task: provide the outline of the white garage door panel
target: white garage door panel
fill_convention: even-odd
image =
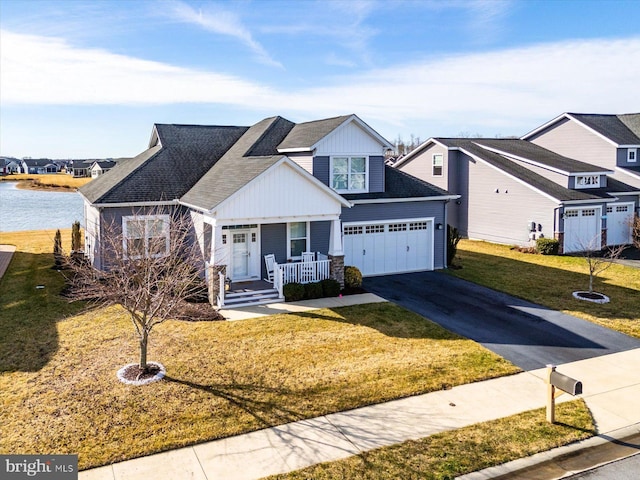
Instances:
[[[622,245],[632,243],[632,234],[631,223],[633,219],[634,211],[634,203],[619,203],[617,204],[611,204],[607,206],[607,245]]]
[[[419,219],[386,223],[348,224],[343,225],[343,238],[345,253],[345,264],[357,266],[364,275],[375,275],[433,269],[433,219]]]
[[[601,209],[593,207],[586,208],[566,209],[564,215],[564,252],[567,253],[600,248],[601,223]]]

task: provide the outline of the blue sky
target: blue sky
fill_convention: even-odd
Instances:
[[[488,137],[523,134],[566,111],[590,113],[640,112],[640,1],[392,0],[313,1],[242,0],[238,1],[179,0],[46,0],[0,0],[0,155],[21,157],[90,158],[134,156],[146,148],[153,123],[248,125],[277,114],[296,122],[354,113],[389,140],[479,134]]]

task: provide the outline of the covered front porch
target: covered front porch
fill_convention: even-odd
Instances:
[[[207,277],[211,302],[218,306],[226,306],[229,295],[225,285],[236,285],[242,282],[268,281],[277,293],[277,300],[283,300],[282,287],[291,282],[306,283],[332,277],[343,283],[343,250],[340,219],[342,208],[352,206],[348,201],[290,160],[285,158],[211,210],[193,213],[196,232],[202,232],[202,249],[206,263]],[[275,267],[268,269],[267,256],[271,259]]]

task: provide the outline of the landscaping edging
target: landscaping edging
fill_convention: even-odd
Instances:
[[[610,299],[605,295],[600,293],[594,292],[581,291],[573,292],[573,297],[579,300],[587,301],[595,303],[602,304],[609,303]]]
[[[138,368],[139,364],[137,363],[133,363],[126,365],[119,370],[118,369],[117,375],[118,379],[123,383],[137,386],[144,385],[158,381],[165,377],[166,371],[165,367],[161,364],[157,362],[147,362],[147,365],[155,367],[159,370],[152,376],[148,376],[144,378],[137,380],[132,380],[126,377],[129,370],[134,368]]]

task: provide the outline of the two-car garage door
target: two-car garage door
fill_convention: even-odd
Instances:
[[[564,252],[568,253],[582,251],[590,249],[600,249],[602,220],[601,222],[602,211],[600,207],[585,207],[581,208],[567,208],[564,213]],[[634,213],[633,203],[612,203],[607,206],[606,222],[607,228],[607,245],[620,245],[632,243],[631,232],[631,223]]]
[[[360,269],[363,275],[375,275],[426,270],[433,270],[433,219],[413,219],[405,221],[358,223],[343,223],[343,237],[345,256],[345,265],[353,265]]]

